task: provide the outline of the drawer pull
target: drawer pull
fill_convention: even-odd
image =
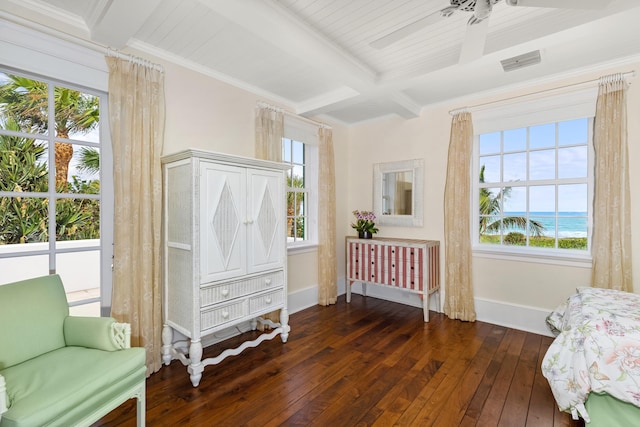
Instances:
[[[270,297],[266,297],[265,299],[265,303],[267,304],[271,304],[272,302],[272,298]]]
[[[229,290],[225,288],[221,290],[221,294],[224,298],[225,297],[229,295]]]
[[[229,312],[227,311],[223,311],[221,314],[223,319],[228,319],[229,317]]]
[[[273,281],[269,278],[265,279],[265,284],[266,286],[270,286],[272,282]]]

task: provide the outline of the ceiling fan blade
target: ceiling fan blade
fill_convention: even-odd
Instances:
[[[473,61],[483,56],[486,39],[488,31],[488,19],[485,19],[480,22],[472,25],[468,25],[466,31],[461,50],[459,60],[459,64],[465,64]]]
[[[606,8],[613,0],[506,0],[506,3],[511,6],[537,7],[552,8],[575,9],[594,9],[594,10]]]
[[[429,25],[438,21],[442,18],[440,11],[437,11],[392,32],[370,43],[370,46],[377,49],[382,49],[424,28]]]

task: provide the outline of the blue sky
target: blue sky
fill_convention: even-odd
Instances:
[[[529,180],[547,184],[556,178],[556,152],[558,167],[558,178],[587,178],[588,140],[588,118],[562,122],[521,128],[480,135],[480,166],[485,165],[485,182],[499,184],[502,166],[503,182],[512,186],[511,196],[505,203],[504,211],[526,211],[526,188],[517,183]],[[587,184],[563,184],[558,187],[558,210],[562,212],[571,211],[585,212],[587,208]],[[556,197],[554,185],[537,185],[530,187],[529,211],[555,211]],[[529,159],[529,169],[527,172],[527,155]],[[491,191],[497,192],[499,185]]]

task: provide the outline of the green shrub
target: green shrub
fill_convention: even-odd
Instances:
[[[512,245],[525,246],[526,244],[526,237],[523,233],[515,232],[509,232],[505,237],[504,235],[504,240],[503,240],[505,244]]]
[[[574,237],[568,238],[558,238],[558,248],[562,249],[587,250],[587,238],[585,237],[580,238]],[[529,247],[548,248],[556,248],[556,242],[555,238],[546,236],[531,236],[529,239]],[[526,239],[524,234],[516,232],[511,232],[503,237],[503,243],[506,245],[526,246]],[[499,244],[501,243],[499,235],[491,234],[480,234],[480,243],[485,244]]]

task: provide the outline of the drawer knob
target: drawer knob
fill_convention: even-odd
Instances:
[[[270,297],[266,297],[265,299],[265,303],[267,304],[271,304],[272,302],[272,298]]]
[[[265,279],[265,283],[267,286],[271,285],[272,281],[270,278],[266,278],[268,279]]]
[[[225,288],[226,289],[222,289],[221,294],[224,298],[225,297],[229,295],[229,290]]]
[[[222,314],[222,318],[225,319],[229,318],[229,312],[227,311],[223,311]]]

